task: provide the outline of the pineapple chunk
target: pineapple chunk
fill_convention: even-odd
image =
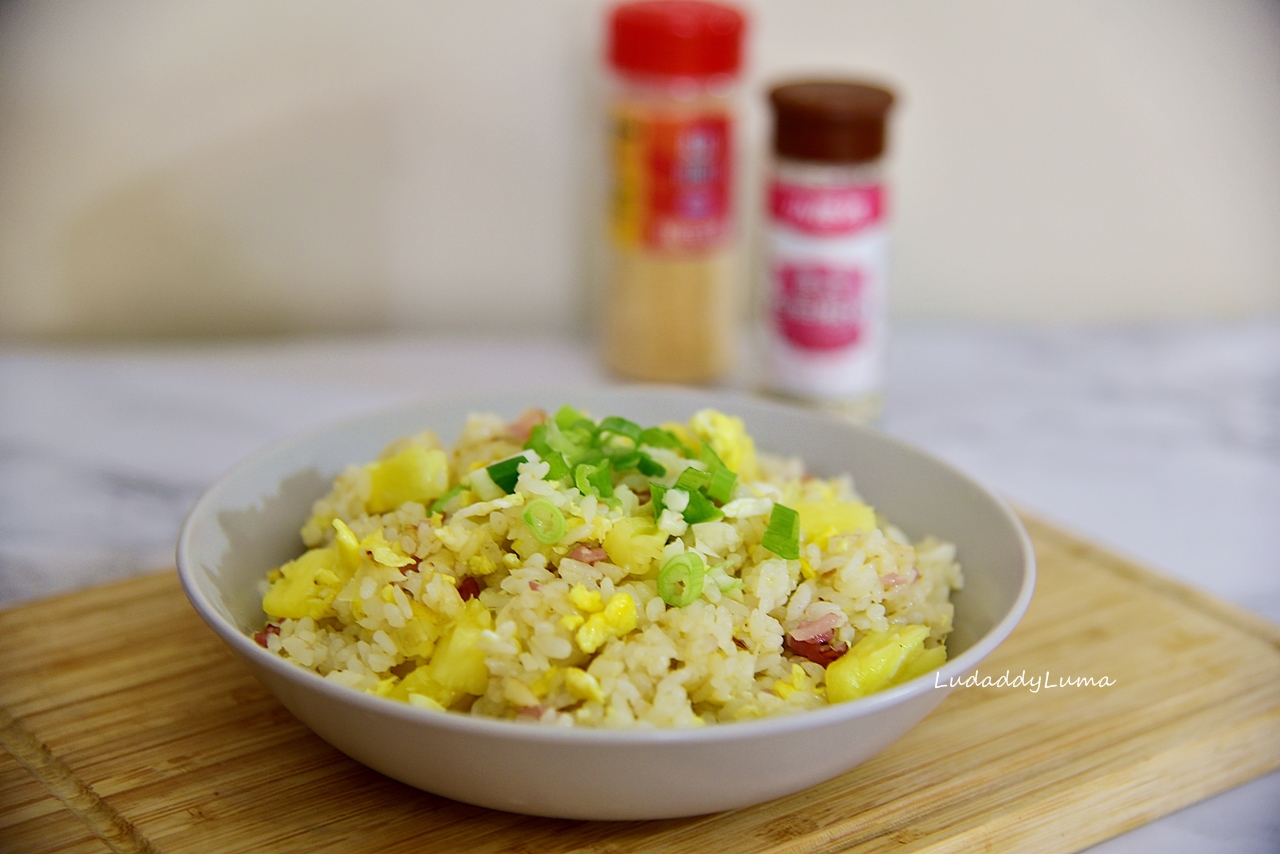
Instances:
[[[308,617],[319,619],[327,615],[332,602],[351,573],[346,571],[335,546],[311,549],[295,560],[285,564],[279,569],[281,577],[273,583],[263,598],[262,608],[270,617],[297,619]]]
[[[464,694],[479,695],[486,691],[489,675],[483,652],[476,646],[481,633],[492,628],[492,615],[477,599],[470,599],[466,604],[462,613],[446,630],[428,663],[417,668],[406,676],[392,691],[390,697],[408,703],[410,694],[420,694],[447,709]]]
[[[808,542],[814,542],[824,549],[828,539],[836,534],[858,531],[870,532],[876,528],[875,515],[872,507],[863,502],[833,501],[795,501],[794,508],[799,515],[801,527]]]
[[[436,642],[440,635],[440,631],[431,611],[416,600],[410,600],[410,605],[414,616],[401,627],[391,629],[391,635],[399,648],[406,656],[426,659],[430,657],[435,647]]]
[[[616,520],[604,539],[603,546],[611,562],[635,575],[644,575],[650,571],[655,560],[660,558],[668,535],[658,530],[652,520],[639,517],[624,517]]]
[[[940,645],[930,648],[921,648],[919,652],[905,662],[892,682],[893,685],[901,684],[940,667],[947,661],[947,654],[945,646]]]
[[[406,502],[412,501],[426,504],[444,494],[448,487],[448,459],[442,450],[413,445],[389,458],[369,464],[366,468],[370,475],[371,491],[366,506],[370,513],[385,513],[396,509]]]
[[[907,661],[919,653],[930,631],[927,625],[896,626],[886,631],[868,634],[840,658],[827,667],[826,680],[829,702],[836,703],[863,697],[889,686]]]
[[[476,695],[483,694],[486,688],[489,675],[483,653],[477,645],[482,632],[491,629],[493,624],[491,613],[476,597],[467,601],[463,611],[445,633],[428,666],[434,679],[444,686],[464,693]]]

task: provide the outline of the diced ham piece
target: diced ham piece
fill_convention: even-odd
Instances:
[[[267,640],[268,636],[273,634],[280,635],[280,626],[269,623],[263,630],[254,634],[254,641],[264,648],[268,646]]]
[[[516,717],[531,719],[535,721],[540,720],[546,709],[541,705],[536,706],[523,706],[516,709]]]
[[[473,576],[469,576],[461,581],[457,589],[462,599],[466,601],[478,596],[480,592],[480,588],[478,580]]]
[[[516,420],[507,425],[507,433],[521,442],[527,441],[533,427],[546,421],[548,415],[543,409],[531,408],[522,413]]]
[[[918,571],[913,567],[910,571],[909,575],[904,575],[896,573],[888,573],[881,577],[883,585],[887,588],[892,589],[904,585],[908,585],[914,583],[919,577]]]
[[[536,591],[540,589],[540,584],[535,581],[530,581],[528,586],[531,591]]]
[[[607,552],[602,548],[588,546],[580,543],[575,546],[567,556],[573,560],[592,565],[607,558]]]
[[[787,635],[784,640],[786,647],[793,653],[825,667],[839,659],[848,649],[848,644],[844,642],[831,643],[829,635],[825,640],[814,639],[799,641],[793,639],[791,635]]]
[[[830,640],[832,633],[840,624],[840,615],[833,613],[826,613],[817,619],[803,622],[789,634],[795,641],[824,640]]]
[[[805,621],[784,637],[785,646],[793,653],[825,667],[840,658],[848,649],[848,644],[843,642],[832,643],[834,632],[841,622],[840,615],[835,613],[827,613],[815,620]]]

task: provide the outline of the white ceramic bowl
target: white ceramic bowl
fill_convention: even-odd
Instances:
[[[410,785],[461,801],[521,813],[577,819],[665,819],[743,807],[801,790],[846,772],[889,746],[945,698],[947,678],[970,672],[1009,634],[1027,607],[1034,584],[1034,556],[1026,533],[1008,507],[981,486],[948,466],[892,438],[808,412],[742,396],[650,388],[549,395],[507,395],[431,401],[318,429],[268,448],[232,469],[199,499],[184,524],[176,551],[182,585],[198,613],[294,715],[336,748],[369,767]],[[956,543],[967,583],[955,596],[955,630],[947,643],[952,657],[941,670],[866,698],[796,715],[693,729],[625,731],[559,729],[420,709],[346,689],[269,653],[248,636],[264,624],[257,584],[267,571],[302,552],[298,531],[313,503],[348,464],[372,460],[391,439],[431,427],[447,443],[455,440],[469,411],[492,411],[512,419],[529,406],[556,407],[565,401],[600,417],[617,414],[645,424],[684,419],[706,405],[741,416],[762,450],[803,457],[812,472],[829,475],[850,472],[861,495],[914,538],[930,533]]]

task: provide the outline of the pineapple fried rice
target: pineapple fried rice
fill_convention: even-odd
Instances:
[[[300,532],[308,552],[268,574],[262,603],[269,621],[254,639],[272,652],[339,684],[417,706],[549,725],[621,728],[691,726],[784,714],[853,699],[921,675],[943,664],[954,612],[949,593],[963,584],[953,545],[929,537],[915,544],[860,499],[849,475],[826,479],[806,474],[802,462],[757,452],[740,419],[704,409],[685,423],[646,428],[616,416],[597,421],[566,406],[552,417],[532,410],[510,424],[495,415],[471,415],[455,448],[446,451],[431,431],[398,440],[373,463],[346,469]]]

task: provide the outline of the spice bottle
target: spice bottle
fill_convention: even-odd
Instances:
[[[767,195],[768,305],[766,311],[766,384],[770,391],[826,406],[857,420],[872,420],[881,409],[886,339],[885,289],[888,271],[888,234],[882,160],[887,115],[895,97],[887,89],[851,82],[823,81],[778,86],[769,93],[775,116],[772,173]]]
[[[694,0],[647,0],[617,5],[610,17],[608,59],[613,78],[610,101],[611,165],[611,252],[604,336],[605,362],[618,374],[637,380],[698,383],[716,380],[730,368],[734,347],[733,178],[736,88],[745,18],[732,7]]]

